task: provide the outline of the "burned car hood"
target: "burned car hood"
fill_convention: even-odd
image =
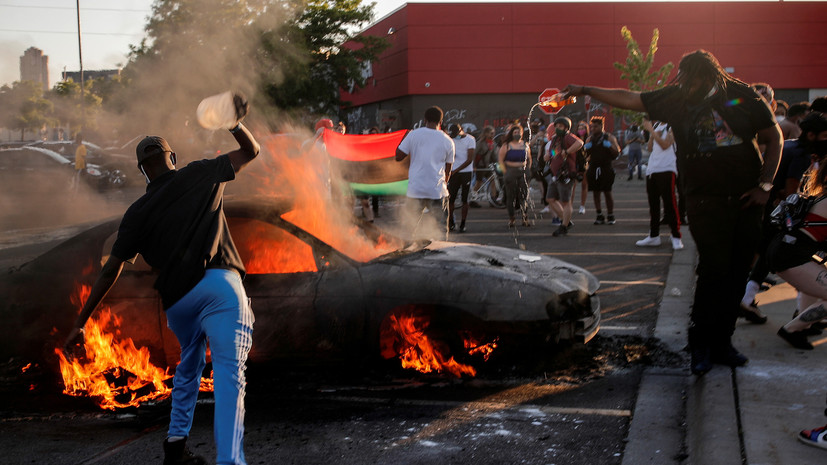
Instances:
[[[599,280],[585,269],[554,258],[520,250],[494,246],[484,246],[476,244],[434,241],[415,251],[406,253],[400,252],[386,257],[385,261],[403,264],[407,267],[415,267],[457,270],[467,267],[472,267],[479,272],[487,272],[501,279],[511,280],[529,285],[541,285],[561,294],[574,290],[584,290],[589,294],[594,294],[600,286]]]

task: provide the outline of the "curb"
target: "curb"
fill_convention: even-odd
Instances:
[[[700,378],[695,377],[688,371],[688,356],[684,356],[686,363],[682,368],[666,368],[650,367],[644,370],[622,460],[622,465],[655,464],[729,465],[741,462],[741,447],[733,447],[733,444],[741,444],[731,370],[719,366]],[[674,252],[665,282],[664,294],[659,307],[654,336],[667,349],[677,354],[685,354],[690,308],[693,301],[697,255],[694,241],[689,234],[683,234],[684,250]]]

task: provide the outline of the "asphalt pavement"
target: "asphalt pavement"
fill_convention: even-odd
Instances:
[[[685,250],[671,252],[666,227],[662,231],[663,245],[649,250],[628,247],[646,227],[642,216],[630,230],[620,229],[631,221],[631,212],[619,214],[618,228],[592,228],[591,199],[587,216],[574,216],[578,225],[568,238],[556,239],[555,244],[572,244],[585,238],[623,254],[646,252],[659,255],[672,254],[663,283],[662,298],[654,302],[656,321],[652,335],[669,351],[685,355],[685,365],[654,365],[644,369],[623,447],[618,452],[624,465],[652,464],[707,465],[806,465],[827,463],[827,451],[799,443],[796,436],[800,429],[822,426],[827,420],[823,415],[827,390],[824,386],[827,336],[811,337],[816,350],[804,351],[792,348],[774,333],[789,320],[795,308],[795,291],[783,281],[758,296],[758,303],[770,319],[764,326],[739,320],[733,344],[751,359],[747,366],[735,369],[719,366],[700,378],[690,374],[685,348],[697,255],[690,233],[684,230]],[[128,422],[118,416],[99,415],[45,414],[3,419],[6,445],[16,444],[6,455],[4,463],[31,463],[39,458],[61,456],[59,463],[123,463],[124,457],[132,457],[134,463],[160,462],[159,445],[164,433],[164,422],[153,417],[167,415],[165,406]],[[307,405],[322,418],[316,423],[306,423],[304,416],[250,424],[251,452],[268,442],[270,448],[298,451],[312,449],[322,443],[343,440],[337,430],[347,424],[352,428],[372,429],[371,415],[359,410],[360,399],[328,405],[318,401]],[[514,239],[534,250],[531,240],[548,242],[550,229],[545,218]],[[430,413],[420,412],[431,404],[421,401],[409,401],[408,415],[399,419],[400,435],[419,418],[431,419]],[[616,187],[620,194],[643,200],[642,182],[628,182],[619,175]],[[389,455],[374,454],[371,462],[386,463],[423,463],[402,460],[406,448],[390,449]],[[199,437],[210,438],[209,406],[199,422]],[[346,436],[355,449],[371,449],[375,444]],[[505,211],[492,209],[492,218],[505,229]],[[468,456],[468,463],[491,463],[491,456]],[[469,240],[484,242],[488,232],[469,232]],[[624,421],[601,420],[607,428],[623,428]],[[517,460],[524,452],[511,450],[516,462],[538,463],[537,458]],[[478,210],[471,212],[476,227],[486,221]],[[372,435],[380,445],[387,441],[384,431]],[[444,463],[435,449],[429,462]],[[315,463],[309,453],[307,462],[296,456],[292,463]],[[36,441],[40,454],[26,454]],[[335,418],[329,429],[318,429],[331,418]],[[331,455],[329,463],[346,463]],[[639,302],[631,301],[630,306],[645,307]],[[485,440],[493,441],[499,430]],[[632,314],[623,307],[619,313]],[[549,463],[576,463],[563,460]],[[615,380],[605,380],[608,387]],[[577,253],[570,250],[569,259]],[[272,463],[258,460],[250,463]]]

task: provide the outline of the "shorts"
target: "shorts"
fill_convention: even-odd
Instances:
[[[773,238],[768,247],[766,253],[767,264],[772,272],[782,271],[802,265],[814,260],[813,255],[825,249],[824,244],[815,241],[799,231],[781,232]]]
[[[461,198],[462,204],[468,203],[471,179],[473,173],[469,171],[470,172],[461,172],[453,174],[449,179],[447,187],[450,201],[456,201],[457,193],[461,190]]]
[[[613,167],[610,165],[598,166],[590,164],[586,173],[586,177],[589,191],[611,191],[615,177],[615,173]]]
[[[546,197],[548,200],[555,199],[561,202],[570,202],[571,200],[576,183],[571,179],[567,184],[560,181],[550,181],[550,176],[549,179]]]

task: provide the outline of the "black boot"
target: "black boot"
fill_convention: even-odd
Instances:
[[[171,442],[168,439],[164,441],[163,445],[164,453],[164,465],[206,465],[207,461],[202,457],[194,455],[186,446],[186,438],[180,440]]]
[[[738,367],[746,365],[748,362],[748,358],[735,349],[729,341],[727,343],[717,346],[712,350],[711,357],[711,361],[714,363],[734,367]]]

